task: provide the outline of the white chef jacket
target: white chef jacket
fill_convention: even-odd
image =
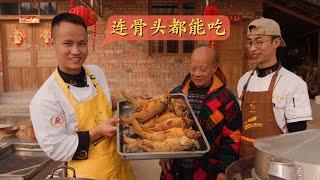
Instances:
[[[39,89],[33,98],[29,107],[30,111],[30,114],[36,137],[40,146],[50,158],[56,161],[64,161],[71,160],[78,146],[79,140],[76,132],[78,128],[75,111],[65,95],[62,89],[57,82],[54,74],[52,74]],[[88,87],[76,87],[69,84],[68,83],[69,89],[75,98],[79,103],[86,101],[98,94],[89,76],[87,76],[87,81]],[[104,71],[96,65],[86,65],[87,69],[94,75],[104,91],[107,101],[111,106],[111,98],[109,89],[105,79]]]
[[[273,96],[272,99],[274,115],[278,125],[283,132],[286,133],[288,132],[287,123],[291,123],[301,121],[312,120],[312,113],[306,83],[298,76],[283,67],[279,70],[278,75],[273,92]],[[255,71],[249,82],[247,87],[247,91],[254,92],[267,91],[269,87],[274,72],[264,77],[258,77],[256,71]],[[239,102],[241,106],[241,99],[240,99],[243,89],[243,87],[247,81],[252,71],[249,71],[243,75],[240,79],[238,83],[237,90]]]

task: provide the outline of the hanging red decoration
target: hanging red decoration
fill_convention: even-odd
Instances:
[[[235,22],[237,22],[242,21],[243,17],[239,15],[229,15],[228,17],[230,21]]]
[[[203,11],[203,14],[206,15],[221,15],[221,13],[217,6],[213,5],[211,5],[207,6]]]
[[[70,9],[69,12],[73,14],[75,14],[83,18],[87,27],[93,26],[93,49],[94,51],[94,46],[96,34],[96,25],[98,18],[97,19],[97,14],[91,9],[86,7],[80,6],[79,7],[75,7]]]
[[[47,27],[43,29],[40,35],[40,38],[42,42],[48,46],[50,45],[51,41],[51,28],[49,27]]]
[[[20,29],[16,28],[10,36],[10,38],[14,44],[15,44],[19,47],[26,39],[26,37],[22,31]]]
[[[221,15],[221,13],[217,6],[214,5],[210,5],[208,6],[203,10],[203,14],[206,15]],[[208,43],[209,47],[210,47],[214,50],[216,50],[217,46],[217,42],[216,44],[214,41],[209,41],[209,45]]]
[[[88,27],[92,26],[96,24],[98,17],[97,19],[97,14],[91,9],[86,7],[80,6],[79,7],[75,7],[70,9],[69,12],[77,15],[83,18],[87,27]]]
[[[74,8],[75,4],[74,0],[70,0],[70,9],[73,8]]]
[[[208,45],[211,49],[216,50],[217,48],[217,44],[214,40],[210,40],[208,44]]]

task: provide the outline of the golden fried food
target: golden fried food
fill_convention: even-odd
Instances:
[[[179,137],[169,138],[168,138],[163,141],[152,141],[145,139],[139,140],[126,137],[124,139],[125,145],[126,143],[126,148],[129,150],[135,147],[136,147],[146,152],[157,152],[176,151],[181,151],[192,148],[192,147],[197,146],[198,146],[198,142],[196,140],[188,138],[184,136]]]
[[[129,102],[131,107],[135,109],[135,111],[140,111],[143,107],[144,106],[150,101],[148,100],[137,97],[134,97],[127,93],[123,91],[121,91],[123,97]]]
[[[179,137],[185,136],[189,138],[196,139],[200,137],[201,137],[201,135],[199,131],[195,131],[190,129],[176,128],[172,128],[164,131],[150,132],[143,130],[140,124],[135,120],[133,120],[132,123],[133,124],[132,128],[140,137],[153,141],[159,141],[164,140],[168,138]]]
[[[170,104],[173,111],[177,116],[182,117],[186,116],[188,108],[187,104],[181,99],[176,99],[172,98],[171,101],[171,103]]]
[[[144,105],[140,111],[134,113],[129,117],[122,117],[122,119],[121,120],[127,124],[131,124],[133,119],[137,120],[140,123],[145,123],[151,119],[159,115],[160,114],[166,109],[169,102],[169,96],[165,95],[161,95],[163,96],[158,96],[149,101],[148,103]]]
[[[154,124],[155,125],[148,128],[143,128],[147,131],[162,131],[167,130],[173,128],[181,128],[186,129],[190,127],[192,123],[193,122],[189,119],[185,117],[175,117],[177,118],[172,118],[165,120],[162,122]]]
[[[170,112],[166,112],[164,113],[158,117],[151,120],[142,125],[142,126],[144,129],[153,127],[160,123],[161,123],[167,120],[168,119],[175,118],[177,117],[174,113]]]
[[[196,146],[199,147],[197,139],[201,137],[201,133],[199,131],[195,131],[191,129],[193,121],[186,116],[189,110],[189,107],[183,99],[170,98],[169,95],[165,95],[157,96],[149,100],[145,100],[140,98],[136,98],[122,91],[123,95],[135,111],[133,114],[128,117],[121,116],[120,121],[128,128],[129,128],[135,132],[127,131],[128,133],[124,138],[125,148],[130,152],[134,152],[138,149],[142,150],[145,152],[155,152],[178,151],[186,150]],[[127,136],[135,137],[134,139]],[[139,138],[136,138],[137,134]]]

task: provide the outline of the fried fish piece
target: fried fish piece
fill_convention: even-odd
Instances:
[[[150,100],[139,98],[141,97],[135,97],[124,91],[121,91],[122,96],[126,99],[125,100],[129,102],[131,107],[135,109],[135,111],[140,111]]]
[[[131,138],[125,137],[124,140],[127,149],[130,150],[136,147],[146,152],[162,152],[181,151],[186,150],[191,148],[195,146],[199,146],[198,142],[194,139],[187,138],[186,136],[180,136],[182,137],[168,138],[163,141],[152,141],[145,139],[139,140]]]
[[[188,107],[184,100],[180,99],[176,99],[172,98],[170,104],[173,111],[177,116],[182,117],[186,116],[188,111]]]
[[[140,137],[153,141],[159,141],[164,140],[168,138],[179,137],[185,136],[192,139],[197,139],[202,136],[201,135],[199,131],[195,131],[190,129],[177,128],[173,128],[163,131],[152,132],[148,132],[142,129],[141,125],[135,120],[133,120],[132,123],[133,124],[132,128]]]
[[[134,119],[138,121],[140,123],[145,123],[162,113],[166,108],[169,102],[169,96],[165,95],[160,95],[162,96],[157,96],[157,97],[151,100],[146,104],[143,106],[141,110],[132,114],[131,116],[127,117],[122,117],[122,119],[121,120],[127,124],[132,124],[132,120]]]
[[[143,128],[147,131],[160,131],[167,130],[173,128],[179,128],[186,129],[190,127],[193,121],[185,117],[177,117],[175,118],[171,118],[159,123],[154,124],[154,126],[147,128]]]
[[[160,123],[161,123],[167,120],[167,119],[176,118],[177,116],[172,112],[166,112],[164,113],[158,117],[151,120],[142,125],[142,126],[144,129],[153,127]]]

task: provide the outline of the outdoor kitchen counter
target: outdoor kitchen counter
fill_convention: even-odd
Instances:
[[[45,179],[48,175],[51,175],[53,169],[57,167],[61,164],[61,162],[51,161],[47,166],[34,176],[30,179],[33,180]]]
[[[34,180],[37,179],[44,179],[49,175],[50,175],[53,169],[57,167],[61,164],[61,162],[57,162],[50,160],[45,164],[46,165],[42,167],[40,171],[35,174],[30,178],[27,179],[31,179]],[[0,140],[0,149],[8,145],[13,144],[18,144],[29,143],[36,144],[38,143],[34,140],[26,137],[20,138],[18,138],[14,136],[15,137],[11,137],[3,138]],[[7,178],[5,177],[1,177],[0,175],[0,179]],[[0,155],[1,157],[1,153]]]

